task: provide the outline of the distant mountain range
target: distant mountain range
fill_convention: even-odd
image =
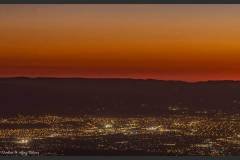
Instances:
[[[76,78],[28,78],[20,77],[18,78],[0,78],[0,97],[1,115],[32,114],[61,114],[80,115],[121,116],[156,116],[171,113],[197,113],[201,114],[226,112],[224,113],[240,113],[240,81],[214,81],[198,82],[192,83],[180,81],[147,80],[133,79],[98,79]]]

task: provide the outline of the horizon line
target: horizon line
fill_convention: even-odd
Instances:
[[[163,81],[181,82],[188,83],[194,83],[211,82],[221,82],[225,81],[232,82],[240,82],[240,80],[226,79],[217,79],[199,80],[194,81],[188,80],[190,81],[186,80],[166,79],[148,78],[143,78],[125,77],[83,77],[85,76],[80,77],[74,76],[70,77],[66,77],[50,76],[0,76],[0,79],[87,79],[98,80],[96,79],[103,80],[141,80]]]

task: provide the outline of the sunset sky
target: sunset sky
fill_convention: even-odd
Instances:
[[[147,78],[190,81],[209,80],[220,80],[224,79],[233,80],[240,80],[240,5],[130,5],[124,5],[0,5],[0,77],[26,76],[37,77],[41,76],[48,77],[110,77]]]

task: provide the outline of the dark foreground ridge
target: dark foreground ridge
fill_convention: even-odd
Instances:
[[[65,114],[69,115],[82,114],[105,116],[156,116],[168,113],[217,113],[221,112],[228,113],[240,113],[240,81],[211,81],[190,83],[181,81],[145,80],[135,79],[100,79],[78,78],[29,78],[20,77],[16,78],[0,78],[0,97],[1,115],[31,114]]]

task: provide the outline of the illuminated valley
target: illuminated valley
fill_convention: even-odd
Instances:
[[[220,115],[178,115],[155,117],[142,117],[130,118],[108,117],[98,117],[86,116],[78,117],[45,115],[43,116],[19,116],[12,118],[0,118],[0,129],[0,154],[4,155],[8,154],[35,155],[84,155],[88,154],[99,155],[185,155],[238,155],[240,150],[240,114],[231,115],[222,114]]]

